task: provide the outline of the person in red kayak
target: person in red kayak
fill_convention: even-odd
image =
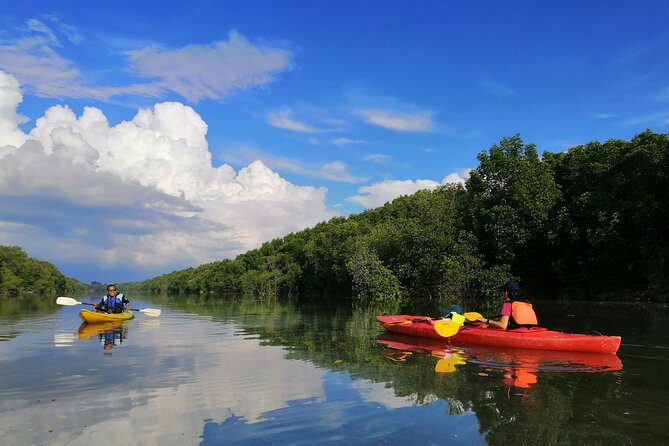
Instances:
[[[107,313],[121,313],[128,310],[129,304],[129,300],[121,293],[117,293],[117,288],[115,284],[109,284],[107,287],[107,293],[95,307],[99,311]]]
[[[531,304],[526,301],[522,296],[518,283],[510,281],[504,284],[501,289],[502,293],[502,297],[504,301],[500,312],[499,321],[488,318],[479,318],[478,321],[481,322],[480,327],[489,327],[503,329],[503,330],[524,327],[537,326],[537,318]]]

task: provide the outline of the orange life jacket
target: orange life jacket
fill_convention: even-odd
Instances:
[[[513,301],[512,306],[511,315],[515,322],[519,326],[535,326],[538,324],[536,315],[530,303],[518,301]]]

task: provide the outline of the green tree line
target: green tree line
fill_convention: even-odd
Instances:
[[[15,295],[22,293],[51,294],[60,294],[80,292],[84,291],[85,286],[76,280],[65,276],[52,264],[29,257],[19,246],[0,246],[0,294]]]
[[[525,144],[519,136],[507,137],[478,155],[479,163],[463,186],[449,185],[400,197],[381,207],[346,217],[340,217],[265,243],[259,248],[229,259],[167,274],[132,285],[141,290],[174,294],[206,293],[219,294],[242,294],[268,298],[287,296],[354,296],[358,302],[401,302],[411,299],[483,300],[497,295],[499,285],[509,279],[519,280],[530,292],[593,299],[666,299],[669,294],[669,178],[669,135],[646,131],[627,141],[590,142],[559,153],[544,152],[540,157],[534,144]]]

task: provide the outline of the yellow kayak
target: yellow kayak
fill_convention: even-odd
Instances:
[[[134,318],[134,314],[130,311],[115,314],[98,312],[85,309],[81,309],[79,313],[81,319],[86,322],[91,323],[107,323],[117,321],[129,320]]]

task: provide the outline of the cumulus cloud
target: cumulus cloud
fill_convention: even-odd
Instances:
[[[443,178],[441,183],[444,184],[452,183],[453,184],[460,184],[464,185],[469,176],[472,169],[470,168],[454,171]]]
[[[17,113],[17,105],[23,101],[23,97],[20,91],[19,84],[15,77],[6,74],[0,71],[0,139],[0,156],[2,153],[1,145],[17,146],[25,142],[26,138],[23,132],[19,130],[18,126],[23,123],[27,122],[27,118]],[[11,148],[5,148],[8,152]]]
[[[359,187],[358,194],[347,198],[347,201],[359,204],[365,208],[373,208],[381,206],[403,195],[409,195],[423,189],[434,189],[440,186],[449,183],[455,183],[464,184],[468,176],[471,169],[466,169],[452,173],[443,178],[441,183],[431,180],[387,180],[367,186]]]
[[[434,189],[440,185],[440,183],[430,180],[385,180],[384,181],[367,186],[360,187],[358,190],[359,194],[351,197],[347,198],[348,201],[359,204],[365,208],[375,208],[393,200],[399,196],[412,194],[422,189]]]
[[[431,131],[433,127],[432,117],[433,113],[431,110],[418,111],[414,112],[401,112],[392,110],[371,108],[363,108],[355,111],[355,114],[361,117],[368,123],[388,129],[401,132],[424,132]]]
[[[295,185],[282,178],[260,161],[254,161],[237,172],[229,164],[213,167],[206,137],[207,125],[192,108],[176,102],[160,103],[149,109],[139,110],[133,119],[111,126],[101,110],[87,106],[79,117],[67,106],[50,107],[26,135],[17,127],[22,119],[16,112],[21,96],[16,78],[0,73],[0,205],[0,239],[29,248],[31,255],[52,260],[67,256],[88,259],[91,263],[111,267],[123,264],[146,268],[173,268],[199,264],[231,256],[259,246],[261,242],[307,227],[332,216],[325,206],[326,189]],[[330,166],[335,173],[342,166]]]

